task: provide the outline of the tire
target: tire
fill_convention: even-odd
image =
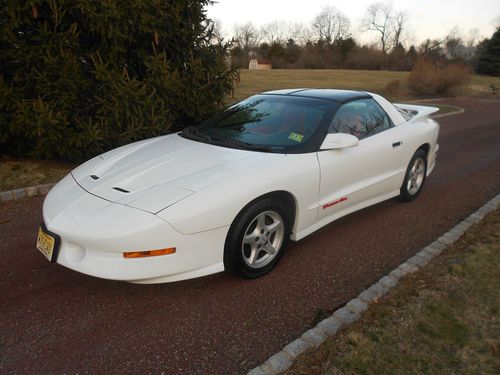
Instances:
[[[272,198],[264,198],[248,206],[237,216],[230,228],[226,239],[224,253],[224,264],[226,269],[244,278],[252,279],[262,276],[272,270],[282,256],[291,233],[291,216],[286,208],[280,201]]]
[[[419,148],[415,153],[410,161],[406,171],[405,178],[401,187],[400,192],[400,196],[403,201],[408,202],[414,200],[420,193],[423,187],[426,178],[427,170],[427,156],[425,151]]]

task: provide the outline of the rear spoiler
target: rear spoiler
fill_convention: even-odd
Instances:
[[[438,112],[439,108],[435,107],[423,106],[419,105],[401,104],[394,103],[394,106],[406,113],[409,117],[408,122],[415,122],[429,116],[434,113]]]

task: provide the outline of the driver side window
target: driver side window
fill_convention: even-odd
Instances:
[[[386,130],[393,126],[384,110],[372,99],[361,99],[352,101],[342,105],[338,110],[329,127],[328,133],[345,133],[353,135],[360,139],[362,139]]]

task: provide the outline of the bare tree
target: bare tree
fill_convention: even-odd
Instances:
[[[290,25],[284,21],[277,20],[263,26],[261,29],[262,36],[268,44],[278,43],[283,44],[289,38],[290,34]]]
[[[472,59],[475,53],[476,47],[475,45],[477,40],[479,39],[479,33],[477,29],[473,29],[469,30],[468,35],[465,39],[459,29],[456,25],[455,27],[451,29],[447,36],[444,39],[444,43],[445,47],[446,57],[450,59],[455,59],[459,58],[461,59],[468,60]]]
[[[338,19],[338,23],[337,32],[336,32],[334,37],[334,41],[338,41],[342,39],[347,39],[345,38],[351,37],[351,31],[350,33],[351,24],[350,20],[345,16],[343,14],[339,14]]]
[[[370,5],[367,10],[361,26],[362,31],[374,31],[379,33],[379,39],[383,54],[387,54],[389,47],[389,43],[393,25],[392,5],[388,3],[377,2]]]
[[[419,51],[422,55],[427,56],[435,52],[438,53],[443,48],[441,47],[444,42],[444,40],[436,40],[426,39],[419,47]]]
[[[394,49],[404,42],[404,32],[405,32],[408,20],[408,16],[406,12],[402,11],[398,11],[393,14],[392,29],[392,45]]]
[[[481,38],[480,33],[478,28],[471,28],[473,29],[469,29],[468,34],[467,32],[466,46],[470,48],[470,47],[474,47],[479,42]]]
[[[300,45],[304,45],[314,40],[314,32],[311,28],[306,25],[302,23],[294,23],[290,25],[290,38],[292,38],[296,43]]]
[[[463,42],[458,28],[459,27],[455,26],[450,31],[444,38],[444,45],[446,49],[446,57],[451,59],[455,59],[461,55],[461,50],[463,46]]]
[[[312,25],[313,30],[315,31],[318,39],[330,44],[350,36],[350,22],[348,18],[336,8],[332,6],[325,6],[322,10],[314,19]]]
[[[259,31],[251,22],[241,25],[235,25],[235,38],[237,45],[247,52],[254,50],[258,45],[261,39]]]
[[[377,2],[370,5],[367,10],[364,19],[362,20],[361,29],[363,31],[376,31],[379,35],[379,41],[383,54],[387,54],[391,48],[395,48],[402,45],[409,38],[407,31],[408,22],[409,18],[407,12],[399,10],[395,11],[390,2]]]

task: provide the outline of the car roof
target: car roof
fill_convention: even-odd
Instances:
[[[296,96],[313,98],[330,100],[342,103],[348,102],[357,99],[373,98],[370,94],[360,91],[345,90],[335,89],[322,89],[300,88],[296,89],[285,89],[279,90],[269,91],[261,93],[267,95],[275,95]]]

